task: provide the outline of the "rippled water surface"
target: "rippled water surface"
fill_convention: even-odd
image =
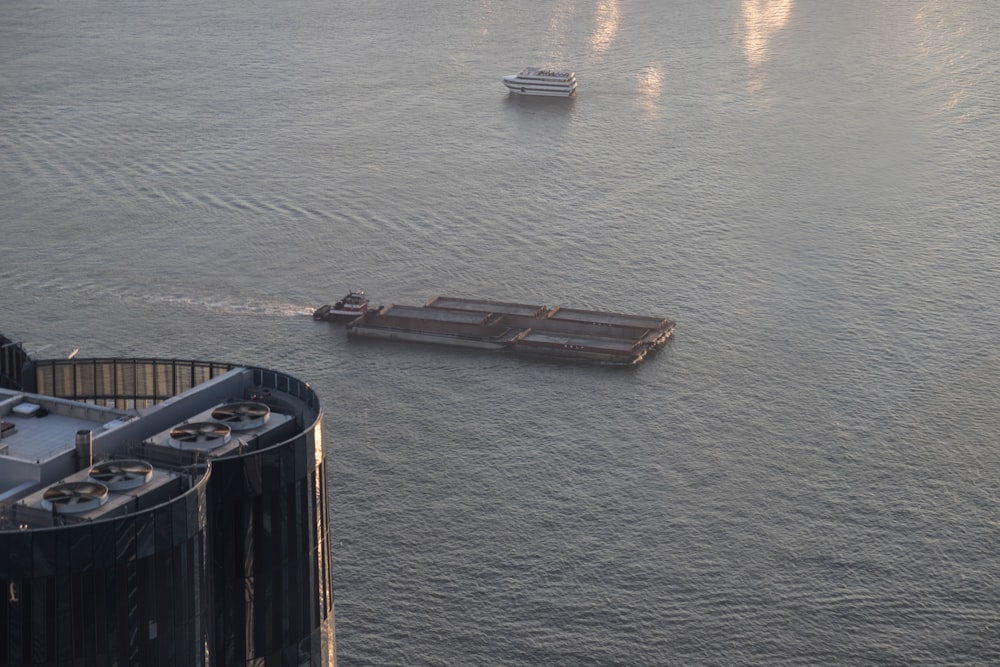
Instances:
[[[1000,477],[1000,179],[1000,6],[991,1],[650,0],[419,2],[41,2],[0,4],[0,329],[38,356],[179,356],[255,363],[292,372],[320,389],[329,454],[340,665],[971,665],[1000,663]],[[379,303],[418,304],[437,294],[663,315],[678,321],[677,337],[639,368],[622,370],[386,342],[354,341],[309,313],[356,286]],[[580,85],[575,100],[509,97],[499,78],[528,64],[575,68]]]

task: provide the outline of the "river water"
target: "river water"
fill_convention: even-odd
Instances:
[[[1000,5],[990,0],[633,0],[175,2],[38,2],[0,4],[0,330],[37,356],[161,356],[248,362],[291,372],[318,388],[326,409],[339,664],[354,665],[982,665],[1000,663],[1000,446]],[[362,287],[376,303],[419,304],[437,294],[658,315],[677,320],[676,338],[640,366],[626,370],[400,343],[348,340],[341,327],[311,319],[312,309]],[[526,65],[565,66],[578,72],[578,94],[570,100],[513,98],[499,80]]]

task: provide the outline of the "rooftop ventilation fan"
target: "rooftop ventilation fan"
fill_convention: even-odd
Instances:
[[[174,427],[170,432],[169,441],[171,446],[182,449],[213,450],[229,442],[231,435],[231,427],[221,423],[208,421],[189,423]]]
[[[53,485],[44,491],[41,502],[42,507],[55,513],[77,514],[91,511],[107,503],[109,490],[104,484],[93,482],[67,482]]]
[[[110,491],[122,491],[140,487],[150,480],[153,474],[153,468],[151,464],[140,460],[113,460],[100,463],[92,467],[89,472],[89,479],[104,484]]]
[[[227,425],[234,431],[244,431],[262,427],[268,422],[270,415],[270,409],[265,405],[253,402],[242,402],[223,405],[213,410],[210,416],[213,420]]]

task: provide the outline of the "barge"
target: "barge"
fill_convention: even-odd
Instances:
[[[633,365],[643,360],[649,353],[665,344],[673,334],[675,322],[664,318],[599,311],[440,296],[435,296],[421,306],[413,306],[392,304],[368,311],[347,323],[347,334],[353,336],[419,342],[492,350],[507,350],[522,354],[581,360],[613,365]]]

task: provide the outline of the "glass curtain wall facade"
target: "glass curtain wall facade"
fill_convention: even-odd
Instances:
[[[0,665],[183,665],[277,667],[333,667],[336,663],[326,467],[321,430],[322,412],[318,398],[308,384],[276,371],[251,367],[254,385],[304,408],[296,412],[296,436],[267,448],[233,454],[212,460],[203,479],[182,497],[146,512],[82,525],[32,530],[7,529],[0,534]],[[151,405],[240,366],[199,361],[151,359],[36,360],[30,378],[21,378],[22,389],[42,395],[125,408]],[[0,368],[0,374],[10,379],[12,371]]]
[[[154,509],[115,519],[47,529],[0,532],[0,583],[4,598],[0,605],[0,665],[208,665],[211,615],[207,528],[207,476],[180,498]]]

